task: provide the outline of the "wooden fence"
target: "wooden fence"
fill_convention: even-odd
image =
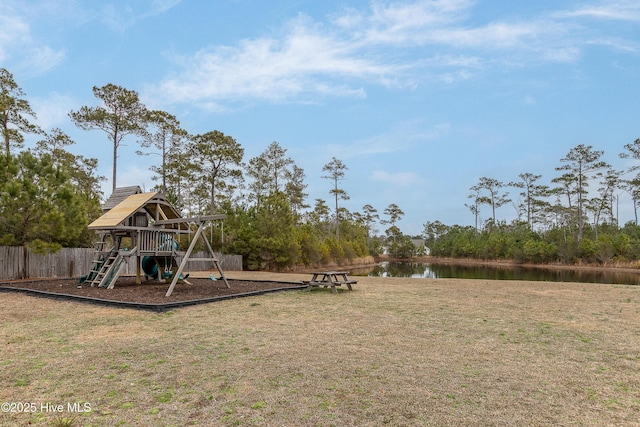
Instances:
[[[89,272],[94,256],[94,250],[90,248],[64,248],[53,254],[35,254],[23,247],[14,247],[0,246],[0,280],[12,280],[21,278],[26,264],[26,278],[46,278],[69,277],[79,277]],[[218,254],[223,270],[242,271],[242,255],[224,255]],[[187,263],[187,271],[206,271],[211,269],[210,263],[199,261]],[[136,268],[134,257],[125,265],[124,274],[135,274]],[[191,256],[195,258],[204,258],[208,255],[203,252],[194,252]]]

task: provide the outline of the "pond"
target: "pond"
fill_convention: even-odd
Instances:
[[[636,273],[625,271],[612,271],[557,269],[550,269],[530,267],[506,267],[502,266],[498,267],[481,265],[467,265],[428,263],[394,262],[384,262],[374,267],[364,270],[352,270],[353,275],[380,277],[436,278],[453,278],[476,279],[505,280],[542,281],[567,282],[577,282],[636,285],[640,283],[640,271]]]

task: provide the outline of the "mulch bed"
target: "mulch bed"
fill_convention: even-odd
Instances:
[[[227,288],[222,280],[212,281],[211,279],[189,278],[187,283],[177,283],[170,297],[164,297],[171,283],[161,283],[154,281],[143,282],[139,285],[135,283],[135,278],[119,278],[113,289],[108,289],[79,284],[77,279],[55,279],[28,281],[17,281],[0,283],[0,291],[16,291],[38,296],[60,299],[65,299],[109,305],[163,311],[178,307],[266,293],[283,290],[304,288],[303,284],[290,282],[258,281],[227,279],[231,288]]]

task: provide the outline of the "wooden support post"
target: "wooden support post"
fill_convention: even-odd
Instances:
[[[138,251],[135,252],[138,252],[135,256],[136,266],[136,284],[140,285],[142,282],[142,277],[141,279],[142,274],[141,269],[142,256],[141,256]],[[136,249],[141,248],[142,246],[142,241],[141,234],[143,233],[137,232],[135,238],[136,236],[136,246],[135,244]]]
[[[165,296],[169,297],[172,293],[177,283],[181,276],[193,250],[199,238],[202,237],[209,252],[213,266],[217,269],[227,288],[231,288],[220,265],[220,261],[216,256],[207,238],[203,233],[205,222],[211,219],[198,218],[198,229],[195,234],[188,249],[185,253],[183,258],[179,266],[172,279],[171,284]]]
[[[135,255],[136,265],[136,284],[140,285],[142,282],[141,275],[141,266],[142,258],[140,254],[136,254],[138,255]]]
[[[194,236],[191,243],[184,256],[176,273],[173,278],[170,286],[165,296],[168,297],[171,295],[180,276],[185,267],[189,257],[193,250],[196,244],[198,238],[202,233],[204,223],[200,223],[199,227]]]

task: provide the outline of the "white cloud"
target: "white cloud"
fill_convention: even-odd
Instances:
[[[127,5],[123,7],[108,3],[100,7],[99,16],[101,21],[114,32],[121,33],[135,24],[136,17],[132,7]]]
[[[640,52],[640,43],[637,41],[633,41],[621,39],[621,38],[610,37],[608,38],[603,38],[591,40],[588,44],[599,46],[607,47],[623,52],[632,53],[636,53]]]
[[[212,45],[189,55],[177,56],[173,59],[183,70],[146,89],[148,97],[162,99],[164,103],[194,102],[220,109],[222,104],[260,100],[275,102],[316,102],[324,97],[365,97],[371,85],[411,90],[425,83],[440,82],[452,83],[471,78],[490,67],[500,67],[545,62],[574,62],[580,59],[584,48],[593,42],[586,27],[575,21],[577,15],[617,16],[625,12],[635,13],[639,7],[627,2],[618,2],[607,10],[604,6],[576,11],[535,16],[525,22],[514,21],[476,22],[471,20],[474,2],[470,0],[419,0],[387,2],[374,1],[368,10],[347,9],[320,22],[302,15],[288,22],[280,34],[243,40],[234,45]],[[617,46],[623,46],[626,40],[617,40]]]
[[[199,51],[190,57],[177,57],[176,62],[184,65],[184,71],[163,81],[154,89],[150,89],[155,95],[164,97],[166,102],[182,102],[249,99],[265,99],[273,101],[294,100],[298,102],[325,96],[338,97],[366,97],[364,85],[376,84],[386,86],[415,87],[416,81],[411,75],[419,64],[396,60],[397,53],[382,49],[414,42],[415,30],[436,23],[440,25],[454,21],[464,14],[471,2],[459,0],[455,1],[421,1],[409,3],[394,2],[388,5],[374,3],[370,11],[364,13],[351,9],[322,24],[302,15],[289,22],[283,36],[243,40],[234,46],[213,46]],[[469,64],[477,63],[477,59],[458,55],[454,64],[452,55],[435,65],[439,67],[461,67],[465,61]]]
[[[26,74],[43,74],[60,65],[66,57],[66,52],[63,50],[57,50],[45,45],[33,46],[25,51],[21,62],[21,67],[30,71]]]
[[[540,34],[541,30],[539,24],[534,22],[528,23],[511,23],[497,22],[473,28],[444,28],[429,32],[423,34],[425,41],[449,45],[456,47],[468,47],[479,48],[486,50],[507,49],[517,47],[522,44],[525,40],[530,39]]]
[[[5,63],[12,63],[12,71],[23,70],[23,75],[39,75],[57,66],[65,59],[65,52],[51,47],[33,35],[33,31],[27,20],[18,13],[10,3],[0,9],[0,62]]]
[[[1,14],[8,12],[0,10],[0,57],[0,61],[5,62],[9,57],[13,46],[21,40],[29,36],[29,26],[19,17],[7,14]]]
[[[356,158],[364,156],[390,153],[404,150],[410,145],[405,142],[403,143],[397,143],[387,135],[376,135],[376,136],[347,145],[330,144],[324,148],[325,150],[343,159]]]
[[[182,0],[149,0],[145,1],[132,2],[127,5],[108,3],[102,4],[98,14],[99,19],[116,33],[123,33],[129,28],[134,26],[140,20],[156,16],[165,13],[179,4]]]
[[[424,33],[430,29],[444,27],[452,24],[466,16],[473,2],[466,0],[423,0],[411,3],[396,2],[385,5],[374,3],[370,14],[365,21],[365,38],[368,43],[403,44],[410,42],[421,44]]]
[[[156,15],[164,13],[180,4],[182,0],[151,0],[149,13],[146,13],[150,16]]]
[[[419,183],[421,179],[418,175],[412,172],[404,172],[392,173],[385,171],[377,170],[372,173],[371,178],[374,181],[380,182],[391,185],[396,186],[407,186]]]
[[[614,1],[607,0],[598,5],[584,6],[573,11],[565,12],[564,15],[568,16],[585,17],[601,19],[636,22],[640,22],[640,5],[636,0]]]
[[[365,139],[359,140],[350,144],[329,144],[323,147],[323,150],[342,159],[357,158],[370,155],[377,155],[409,150],[420,144],[437,139],[450,132],[450,125],[446,123],[437,124],[427,128],[420,120],[402,122],[385,133],[377,134]]]
[[[305,18],[300,18],[283,39],[267,38],[243,40],[236,46],[221,46],[204,49],[187,59],[178,59],[190,64],[184,73],[161,82],[157,91],[164,94],[171,101],[183,102],[210,99],[256,98],[278,101],[307,94],[335,96],[362,97],[364,93],[361,87],[348,84],[345,80],[376,80],[383,83],[386,76],[396,74],[395,66],[378,63],[368,59],[354,57],[352,46],[320,31]]]

